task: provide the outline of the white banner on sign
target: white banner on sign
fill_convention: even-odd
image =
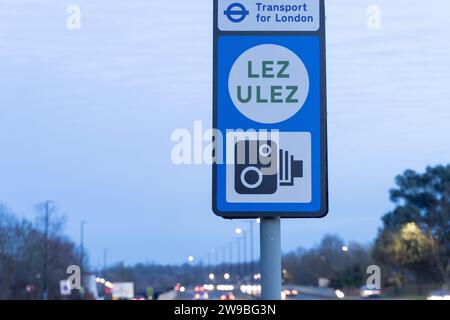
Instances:
[[[320,24],[320,9],[319,0],[218,0],[218,28],[222,31],[315,31],[319,30]]]

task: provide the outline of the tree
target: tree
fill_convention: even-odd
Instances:
[[[391,242],[388,244],[387,249],[390,254],[396,263],[403,265],[413,265],[427,259],[433,249],[433,239],[427,237],[417,225],[416,223],[411,222],[402,226],[399,232],[397,232]]]
[[[330,280],[330,286],[338,288],[349,287],[360,287],[364,282],[367,267],[373,263],[368,249],[363,246],[356,243],[349,244],[347,250],[343,250],[344,241],[336,235],[325,235],[320,244],[315,247],[308,250],[300,249],[294,252],[287,254],[283,259],[283,266],[289,274],[289,281],[296,284],[318,286],[318,278],[326,278]]]
[[[428,167],[423,174],[410,170],[406,171],[396,178],[396,188],[390,191],[390,198],[397,206],[382,218],[383,225],[376,242],[375,256],[382,262],[412,271],[418,276],[423,276],[422,271],[426,268],[430,270],[436,268],[441,280],[448,286],[450,285],[450,165],[444,166]]]
[[[34,224],[27,220],[18,218],[4,206],[0,204],[0,299],[38,299],[42,297],[45,236],[38,224]],[[66,270],[69,265],[79,264],[75,244],[61,234],[62,220],[54,211],[53,219],[49,220],[48,263],[48,286],[50,299],[56,299],[60,298],[59,289],[59,281],[67,277]],[[38,218],[38,222],[43,219]]]

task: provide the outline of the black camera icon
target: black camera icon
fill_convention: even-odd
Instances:
[[[290,155],[288,151],[279,148],[276,142],[272,140],[265,141],[255,140],[242,140],[235,143],[235,155],[234,172],[235,189],[238,194],[251,194],[256,195],[273,194],[277,192],[279,186],[294,186],[295,182],[295,178],[303,178],[303,161],[299,160],[295,160],[293,155]]]

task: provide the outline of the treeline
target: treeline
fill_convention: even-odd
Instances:
[[[366,270],[367,266],[374,264],[381,266],[383,287],[395,287],[416,286],[434,284],[443,284],[448,288],[450,284],[450,165],[444,166],[428,167],[424,173],[418,173],[409,169],[395,178],[396,186],[389,193],[395,208],[382,217],[382,225],[373,244],[369,246],[362,246],[356,243],[350,244],[347,251],[341,250],[344,245],[342,240],[335,236],[326,236],[318,247],[308,250],[299,250],[286,256],[284,262],[290,276],[288,280],[297,283],[316,285],[319,277],[328,278],[332,286],[339,287],[361,286],[367,277]]]
[[[75,264],[79,266],[79,257],[76,246],[72,241],[62,235],[63,219],[53,210],[49,216],[48,225],[48,238],[45,237],[45,217],[42,206],[38,206],[39,213],[35,222],[23,218],[19,218],[6,207],[0,203],[0,299],[42,299],[46,290],[49,299],[60,299],[59,281],[67,278],[66,270],[69,265]],[[47,265],[45,268],[45,256],[47,256]]]
[[[284,256],[283,261],[283,278],[286,283],[299,284],[313,286],[318,286],[319,278],[328,279],[330,287],[338,288],[357,287],[362,286],[367,276],[366,270],[368,266],[376,264],[370,253],[370,247],[364,246],[355,242],[346,245],[343,240],[335,235],[326,235],[322,240],[320,244],[313,248],[307,250],[301,248]]]
[[[107,279],[117,282],[134,282],[136,294],[143,295],[148,287],[152,287],[156,294],[166,292],[172,290],[177,283],[181,283],[184,285],[198,285],[207,281],[209,273],[212,269],[202,265],[164,265],[149,263],[145,264],[141,263],[132,266],[128,266],[123,263],[119,263],[107,269],[102,275]]]

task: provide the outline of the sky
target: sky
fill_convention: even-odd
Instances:
[[[55,201],[59,212],[67,216],[66,233],[78,243],[80,221],[86,220],[85,241],[92,267],[101,265],[104,247],[109,249],[108,263],[123,261],[128,264],[140,262],[183,263],[188,255],[204,259],[211,249],[223,247],[236,240],[233,232],[236,227],[248,228],[248,222],[222,220],[211,212],[211,168],[207,165],[176,166],[171,162],[171,133],[180,127],[193,131],[194,121],[203,121],[205,130],[211,126],[212,112],[212,1],[84,0],[59,1],[43,0],[0,0],[0,200],[21,216],[34,219],[36,204],[48,199]],[[285,220],[282,224],[282,252],[316,245],[326,233],[339,234],[346,242],[357,241],[368,245],[376,236],[381,216],[393,208],[387,191],[394,186],[394,177],[407,169],[423,171],[427,165],[448,164],[450,157],[450,27],[448,23],[449,1],[438,0],[425,4],[417,0],[328,0],[327,5],[327,56],[329,175],[330,213],[325,219]],[[81,8],[81,30],[67,30],[67,6],[75,4]],[[367,27],[367,7],[374,4],[381,8],[381,30],[372,30]]]

